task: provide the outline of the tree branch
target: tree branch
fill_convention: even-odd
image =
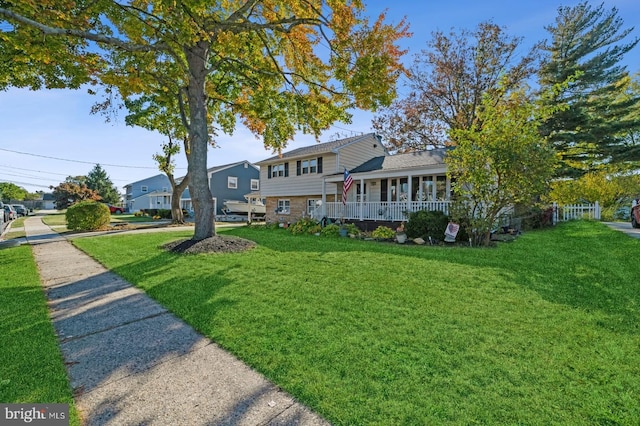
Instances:
[[[166,51],[167,47],[165,43],[161,43],[146,45],[137,44],[130,42],[124,41],[120,39],[90,32],[72,29],[56,28],[46,25],[40,23],[31,19],[15,13],[5,8],[0,8],[0,15],[3,15],[11,19],[39,30],[45,35],[62,36],[68,36],[83,39],[114,46],[126,51],[133,52],[156,51]]]

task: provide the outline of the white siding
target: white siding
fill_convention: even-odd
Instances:
[[[325,154],[314,157],[303,157],[306,158],[316,158],[320,156],[323,158],[323,173],[308,174],[296,176],[296,163],[299,159],[288,160],[289,166],[289,176],[268,178],[268,166],[262,166],[260,169],[260,193],[262,197],[283,196],[291,196],[322,195],[323,176],[335,168],[335,154]],[[331,186],[335,192],[335,184],[327,185],[327,192]]]
[[[335,173],[343,172],[345,168],[352,169],[373,158],[386,155],[384,148],[376,138],[372,137],[361,141],[355,142],[346,146],[339,150],[339,164],[336,164]]]

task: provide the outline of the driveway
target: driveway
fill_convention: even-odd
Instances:
[[[622,232],[633,238],[640,238],[640,228],[633,228],[629,222],[602,222],[611,228]]]

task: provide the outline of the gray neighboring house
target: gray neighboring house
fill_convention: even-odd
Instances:
[[[164,174],[159,174],[154,176],[147,178],[125,185],[125,204],[127,211],[133,213],[145,209],[171,209],[171,186],[168,177]]]
[[[245,195],[260,190],[259,168],[246,160],[234,163],[212,167],[207,170],[210,190],[216,206],[216,215],[223,215],[224,200],[238,200],[243,201]],[[161,174],[125,185],[125,204],[129,212],[135,212],[145,209],[170,209],[172,195],[170,182],[166,175]],[[193,209],[192,202],[188,187],[181,196],[181,207],[189,211]]]

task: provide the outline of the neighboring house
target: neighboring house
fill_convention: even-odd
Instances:
[[[224,208],[224,201],[231,200],[245,201],[245,195],[260,191],[260,169],[253,164],[247,161],[241,161],[235,163],[209,168],[207,172],[208,176],[210,189],[212,196],[216,201],[216,215],[221,215]]]
[[[125,185],[125,204],[127,211],[132,212],[148,209],[170,209],[172,192],[170,183],[168,177],[164,174],[160,174]]]
[[[42,203],[40,208],[44,209],[45,210],[51,210],[56,209],[55,202],[55,198],[53,194],[51,193],[44,193],[42,196]]]
[[[444,150],[433,150],[404,154],[390,155],[383,146],[379,136],[372,134],[358,136],[301,148],[258,162],[261,167],[261,195],[266,198],[267,208],[266,221],[286,221],[293,222],[304,216],[312,216],[318,219],[324,217],[335,219],[369,221],[406,221],[406,213],[419,210],[448,210],[451,186],[446,176],[446,167],[443,160]],[[343,203],[342,192],[345,169],[349,171],[354,181]]]
[[[216,215],[221,215],[225,200],[244,200],[244,195],[260,190],[259,169],[247,161],[241,161],[225,165],[212,167],[207,170],[210,190],[216,206]],[[142,180],[125,185],[126,195],[125,203],[129,212],[135,212],[144,209],[171,209],[172,190],[168,177],[162,173]],[[193,206],[188,187],[181,196],[181,208],[192,211]]]

